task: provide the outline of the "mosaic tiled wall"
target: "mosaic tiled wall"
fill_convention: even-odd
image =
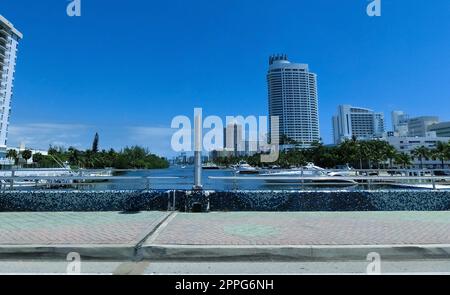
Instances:
[[[209,207],[211,211],[442,211],[450,210],[450,191],[431,191],[417,190],[391,191],[384,191],[244,191],[210,192],[205,200],[209,200]],[[166,210],[172,205],[174,197],[173,192],[157,191],[52,191],[36,191],[32,192],[0,192],[0,211],[123,211],[135,211]],[[188,206],[193,206],[199,199],[197,195],[194,201],[191,194],[187,197],[185,191],[177,191],[175,195],[175,209],[183,211]],[[206,208],[202,204],[201,208]]]

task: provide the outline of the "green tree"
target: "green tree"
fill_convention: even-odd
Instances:
[[[421,163],[421,168],[422,170],[424,166],[423,163],[424,160],[428,160],[430,156],[430,151],[427,147],[423,146],[415,148],[412,153],[413,155],[413,156],[417,157]]]
[[[99,150],[99,136],[97,132],[94,137],[93,143],[92,146],[92,151],[93,153],[97,153]]]
[[[371,163],[373,159],[372,152],[373,154],[373,149],[372,145],[370,141],[360,141],[356,143],[357,150],[356,155],[359,160],[361,169],[362,169],[363,162],[367,162],[368,164],[368,168],[371,168]]]
[[[68,158],[69,164],[73,166],[79,166],[81,154],[80,151],[73,147],[70,147],[68,150],[69,155]]]
[[[22,157],[27,163],[32,157],[32,151],[30,150],[25,150],[21,152]]]
[[[354,163],[353,164],[359,161],[359,165],[361,170],[363,168],[362,165],[363,158],[362,147],[358,141],[357,142],[356,138],[352,138],[351,140],[347,140],[340,144],[339,148],[338,146],[339,152],[339,157],[342,162],[345,162],[340,164]]]
[[[18,157],[18,154],[16,150],[12,149],[11,149],[7,151],[7,158],[12,160],[17,161]]]
[[[43,161],[45,156],[44,156],[40,153],[36,153],[31,157],[33,158],[33,162],[37,164],[40,164],[38,163]]]
[[[283,133],[280,137],[280,144],[283,145],[288,145],[292,144],[293,145],[298,144],[298,142],[284,134]]]
[[[406,169],[406,167],[411,165],[411,158],[408,154],[404,153],[398,153],[395,158],[395,163],[396,163],[402,166],[403,169]]]
[[[442,169],[444,169],[445,165],[445,160],[446,162],[449,158],[450,143],[449,145],[449,143],[439,142],[438,142],[436,146],[436,148],[431,151],[431,156],[433,159],[437,159],[440,160],[442,165]]]
[[[397,151],[394,147],[389,144],[388,143],[385,147],[384,151],[385,155],[389,161],[389,168],[391,168],[393,167],[393,163],[398,156],[398,152]]]

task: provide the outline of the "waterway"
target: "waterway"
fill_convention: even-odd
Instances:
[[[115,176],[136,177],[140,179],[132,179],[128,180],[120,179],[98,184],[93,187],[89,187],[90,189],[94,188],[100,190],[116,190],[143,189],[147,188],[161,190],[188,190],[192,188],[194,180],[194,168],[190,166],[184,168],[175,166],[168,169],[146,170],[129,171],[116,173]],[[230,169],[223,169],[219,170],[203,170],[202,184],[204,189],[209,190],[296,190],[303,189],[308,190],[312,189],[317,190],[343,189],[348,190],[356,190],[367,189],[367,186],[363,185],[329,186],[331,185],[311,186],[306,186],[297,184],[275,183],[268,183],[263,180],[255,180],[256,175],[250,175],[246,176],[240,175],[236,175],[234,170]],[[214,179],[210,179],[210,177],[230,177],[232,176],[238,176],[252,179],[240,180]],[[395,187],[388,185],[377,185],[372,188],[383,189],[392,189]],[[163,178],[170,177],[177,177],[168,179],[155,179],[159,177]]]

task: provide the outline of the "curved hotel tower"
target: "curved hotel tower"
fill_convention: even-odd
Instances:
[[[270,56],[268,74],[267,74],[269,105],[269,117],[278,116],[280,125],[280,136],[285,136],[295,141],[302,147],[309,148],[314,141],[320,141],[318,107],[317,80],[317,75],[309,71],[308,64],[303,64],[291,63],[285,55]]]
[[[23,37],[22,35],[10,22],[0,15],[0,159],[4,153],[5,153],[8,135],[8,131],[11,108],[11,102],[13,94],[13,85],[16,62],[17,50],[19,40]]]

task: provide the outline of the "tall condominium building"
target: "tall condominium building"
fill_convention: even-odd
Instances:
[[[434,124],[429,127],[428,130],[428,131],[436,133],[436,136],[439,137],[450,137],[450,122],[443,122],[435,124]]]
[[[333,135],[335,144],[339,144],[348,139],[355,137],[359,140],[369,140],[383,137],[385,131],[384,118],[384,113],[378,113],[366,108],[355,107],[348,105],[339,105],[337,115],[333,117]]]
[[[426,137],[429,127],[435,124],[439,123],[439,118],[435,116],[421,116],[423,117],[411,118],[408,122],[408,135],[411,137]]]
[[[280,125],[280,136],[284,136],[296,141],[300,146],[309,147],[314,142],[320,140],[318,106],[317,77],[315,73],[310,72],[307,64],[303,64],[291,63],[285,55],[270,56],[269,63],[269,68],[267,76],[268,88],[268,94],[269,116],[278,116]]]
[[[230,124],[225,128],[224,129],[224,136],[223,140],[224,146],[224,151],[232,152],[233,156],[237,157],[241,155],[241,153],[245,151],[245,145],[243,135],[243,127],[242,125],[234,124]]]
[[[402,111],[393,111],[391,116],[392,118],[392,124],[393,130],[396,136],[398,136],[403,137],[408,136],[408,127],[409,115]]]
[[[9,122],[11,111],[11,102],[13,94],[13,85],[16,62],[18,42],[24,36],[6,19],[0,15],[0,154],[5,152],[7,143]]]

